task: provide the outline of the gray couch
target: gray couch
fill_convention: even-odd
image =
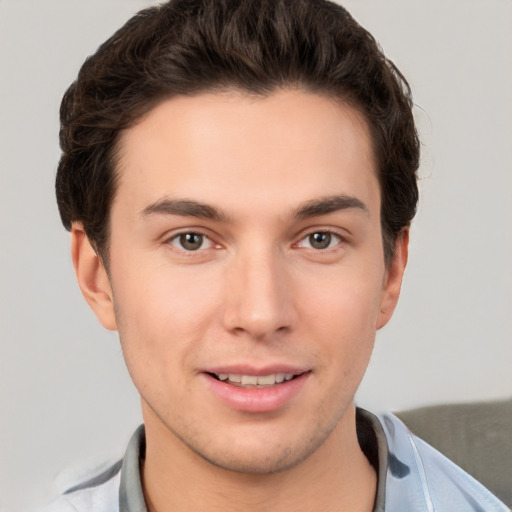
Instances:
[[[395,413],[408,427],[415,434],[433,446],[482,483],[507,505],[512,508],[512,397],[506,400],[432,406]]]

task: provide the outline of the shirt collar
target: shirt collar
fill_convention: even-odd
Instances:
[[[141,475],[141,467],[145,458],[146,444],[144,425],[140,425],[131,438],[128,445],[123,461],[121,469],[121,479],[119,493],[119,512],[147,512],[142,486]]]

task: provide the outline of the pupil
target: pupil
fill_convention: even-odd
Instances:
[[[324,249],[330,246],[331,240],[331,233],[324,233],[320,232],[318,233],[314,233],[309,236],[311,246],[317,249]]]
[[[180,236],[180,242],[183,248],[190,250],[196,250],[200,248],[202,244],[203,240],[203,235],[195,233],[188,233]]]

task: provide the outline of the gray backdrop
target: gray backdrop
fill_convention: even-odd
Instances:
[[[346,3],[357,19],[370,29],[409,79],[414,91],[417,118],[423,142],[420,210],[412,230],[410,259],[400,305],[392,322],[378,336],[376,350],[357,399],[360,404],[374,410],[407,408],[426,404],[508,397],[512,392],[512,274],[510,264],[512,244],[512,2],[505,0],[472,1],[352,0]],[[70,262],[68,234],[61,228],[54,199],[53,182],[59,151],[57,140],[59,101],[66,87],[73,80],[83,59],[135,11],[152,2],[140,0],[0,0],[0,222],[1,236],[0,269],[0,511],[16,510],[49,500],[56,490],[50,485],[60,469],[77,461],[120,454],[140,418],[137,395],[127,375],[116,336],[101,329],[80,295]]]

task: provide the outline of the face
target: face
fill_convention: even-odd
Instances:
[[[376,330],[388,321],[397,299],[406,247],[387,269],[384,264],[380,223],[380,192],[366,124],[356,110],[315,94],[282,90],[262,99],[233,92],[172,99],[162,103],[122,136],[119,167],[121,180],[111,211],[110,272],[108,278],[99,263],[88,273],[96,296],[87,298],[105,326],[119,331],[126,363],[142,399],[147,432],[157,431],[216,465],[237,471],[264,472],[284,470],[308,458],[336,433],[353,407],[353,398],[371,355]],[[80,275],[80,249],[75,250],[75,264]]]

